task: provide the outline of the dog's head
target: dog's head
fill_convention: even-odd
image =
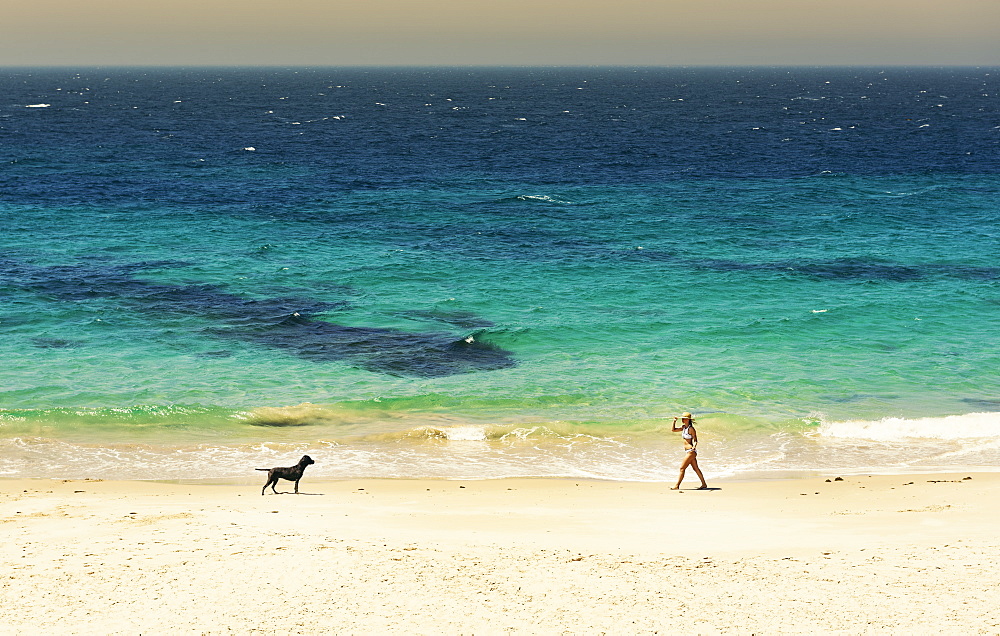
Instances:
[[[315,463],[313,459],[307,455],[305,455],[300,459],[299,463],[300,465],[305,466],[310,465]]]

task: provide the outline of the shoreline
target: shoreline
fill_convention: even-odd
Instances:
[[[892,477],[948,475],[981,475],[1000,474],[1000,467],[980,466],[944,466],[920,470],[862,470],[858,469],[838,471],[785,469],[745,471],[736,475],[706,476],[706,480],[712,483],[731,484],[819,479],[821,480],[854,477]],[[302,481],[332,483],[359,482],[426,482],[487,483],[507,481],[569,481],[594,483],[652,485],[674,484],[676,474],[670,479],[657,480],[621,479],[558,475],[513,476],[489,478],[435,477],[384,477],[378,476],[357,478],[353,477],[343,478],[324,476],[313,477],[308,475]],[[261,480],[256,476],[196,479],[93,479],[92,481],[155,483],[186,485],[250,486]],[[0,475],[0,481],[31,480],[82,480],[74,478],[7,477]],[[696,475],[689,469],[683,485],[697,480]]]
[[[323,426],[254,431],[254,438],[230,438],[211,427],[201,432],[156,426],[111,442],[108,429],[92,436],[67,436],[17,436],[4,420],[5,437],[0,440],[0,478],[48,477],[135,480],[182,479],[193,475],[214,480],[254,478],[254,467],[288,465],[306,453],[317,460],[309,477],[329,479],[422,479],[468,480],[516,478],[573,478],[646,483],[674,481],[683,454],[679,437],[666,429],[572,432],[569,425],[555,435],[548,425],[489,433],[490,426],[472,423],[438,427],[416,426],[390,418],[392,432],[371,433],[348,443],[336,435],[325,437]],[[1000,413],[967,413],[960,416],[896,420],[826,422],[818,429],[806,428],[768,427],[758,422],[746,430],[734,424],[701,433],[707,450],[700,459],[708,480],[784,479],[836,475],[935,473],[1000,470],[1000,451],[993,442],[1000,427]],[[948,434],[958,429],[965,437]]]
[[[0,599],[14,633],[53,626],[74,633],[132,633],[152,630],[256,633],[498,633],[654,633],[935,631],[941,633],[996,633],[1000,628],[1000,513],[987,503],[1000,497],[1000,473],[959,472],[793,479],[709,482],[716,490],[695,491],[696,479],[671,492],[668,484],[543,478],[478,481],[372,479],[343,481],[303,478],[299,494],[260,495],[263,479],[248,485],[0,478],[0,522],[9,536],[0,551]],[[278,490],[291,493],[292,484],[282,481]]]

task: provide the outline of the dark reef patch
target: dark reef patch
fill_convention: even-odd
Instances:
[[[482,330],[493,324],[469,313],[455,312],[426,313],[424,317],[479,330],[472,334],[460,335],[444,332],[414,332],[382,327],[342,326],[314,317],[321,312],[346,309],[349,304],[300,297],[255,299],[228,292],[219,286],[208,284],[172,285],[137,279],[132,275],[138,271],[155,268],[156,264],[125,265],[32,267],[5,261],[0,264],[8,281],[14,281],[39,295],[60,302],[84,301],[96,298],[115,298],[124,308],[165,316],[196,317],[208,323],[200,332],[220,338],[240,341],[285,352],[315,362],[339,361],[374,372],[398,376],[433,377],[510,368],[517,364],[511,353],[481,340]],[[35,338],[35,346],[50,347],[72,346],[71,342],[54,339]],[[216,350],[202,355],[224,358],[229,352]]]

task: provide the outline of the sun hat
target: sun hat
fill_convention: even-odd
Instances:
[[[692,414],[689,412],[684,412],[681,417],[682,419],[685,418],[690,419],[692,418]]]

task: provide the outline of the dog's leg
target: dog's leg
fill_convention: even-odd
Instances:
[[[299,490],[299,480],[296,480],[294,489],[295,494],[298,494]]]
[[[274,488],[278,480],[277,478],[269,475],[268,480],[265,484],[262,489],[262,496],[264,495],[267,487],[271,486],[273,491],[277,494]]]

